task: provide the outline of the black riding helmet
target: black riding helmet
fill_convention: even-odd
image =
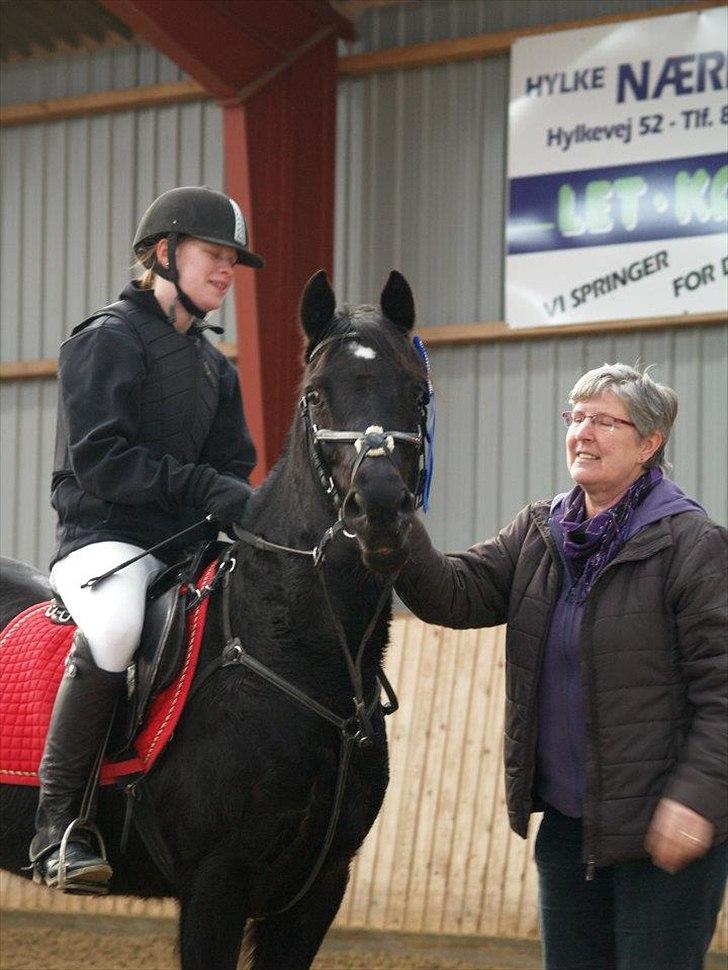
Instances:
[[[248,249],[248,235],[244,216],[236,202],[224,194],[204,186],[191,186],[172,189],[159,196],[146,211],[138,226],[133,243],[133,250],[137,256],[160,238],[167,237],[169,246],[169,267],[164,267],[155,259],[148,268],[174,284],[181,303],[195,317],[202,318],[206,316],[179,287],[175,251],[180,237],[189,236],[213,243],[231,247],[237,251],[237,262],[255,268],[261,268],[264,264],[263,259]]]

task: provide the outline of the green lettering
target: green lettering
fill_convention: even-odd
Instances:
[[[619,202],[619,215],[621,223],[624,229],[631,231],[637,226],[639,211],[639,200],[647,192],[647,183],[642,176],[637,175],[617,179],[614,183],[614,192]]]
[[[585,194],[585,218],[588,230],[591,234],[608,233],[613,227],[613,222],[611,208],[611,201],[613,193],[611,180],[595,180],[587,183]]]
[[[710,217],[710,207],[706,199],[706,195],[711,181],[706,169],[699,169],[691,175],[688,171],[679,171],[675,177],[674,190],[676,218],[681,225],[688,225],[695,215],[700,222],[706,222]]]
[[[557,218],[558,229],[564,237],[583,235],[585,229],[584,222],[577,213],[574,189],[568,183],[560,186],[558,195]]]
[[[728,221],[728,165],[724,165],[717,171],[712,180],[710,191],[711,215],[714,220],[724,222]]]

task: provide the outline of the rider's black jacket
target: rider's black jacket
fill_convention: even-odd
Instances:
[[[59,361],[59,405],[51,501],[58,514],[57,545],[52,563],[88,543],[111,540],[128,542],[147,548],[195,523],[208,511],[210,496],[225,485],[225,475],[246,482],[255,462],[255,450],[245,421],[236,370],[195,324],[183,335],[168,321],[152,292],[129,283],[118,302],[86,319],[61,346]],[[157,553],[163,561],[173,562],[180,552],[180,544]]]

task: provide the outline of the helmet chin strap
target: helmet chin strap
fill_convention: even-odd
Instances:
[[[200,309],[179,286],[179,275],[176,262],[176,251],[178,240],[177,233],[168,235],[168,266],[164,267],[156,258],[153,267],[155,273],[165,279],[173,283],[177,293],[179,302],[189,314],[200,320],[204,320],[207,311]]]

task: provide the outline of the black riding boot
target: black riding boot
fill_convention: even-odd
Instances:
[[[83,819],[72,829],[63,845],[64,836],[73,822],[79,819],[83,798],[101,748],[105,741],[118,697],[125,680],[125,673],[106,672],[96,666],[87,641],[81,632],[77,630],[54,705],[42,760],[38,771],[41,784],[39,804],[36,815],[36,834],[31,843],[30,855],[35,881],[72,892],[103,893],[113,872],[105,857],[105,850],[91,819]]]

